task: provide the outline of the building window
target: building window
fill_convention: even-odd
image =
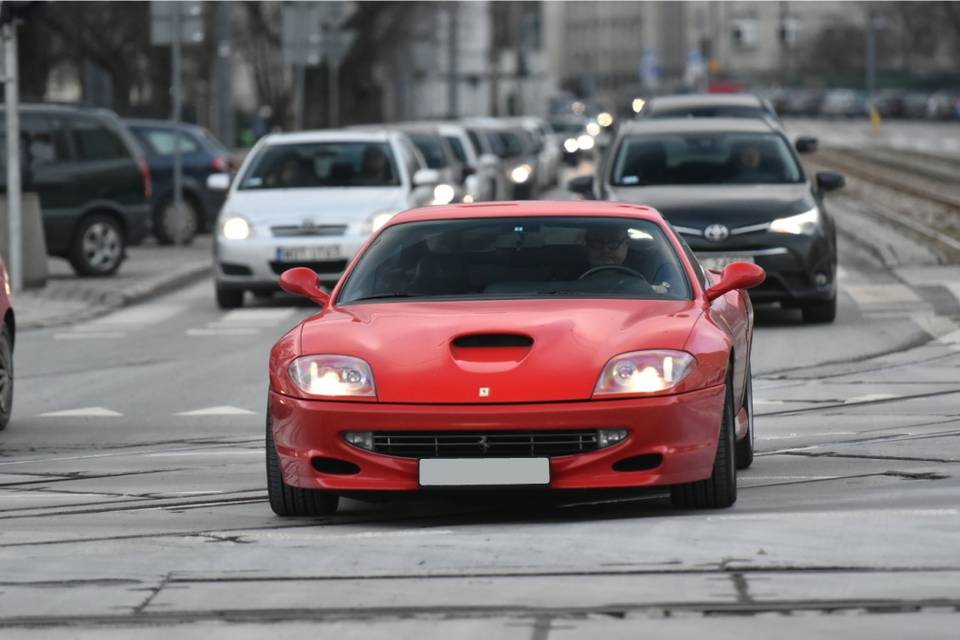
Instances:
[[[800,26],[799,21],[796,17],[789,16],[781,19],[779,30],[779,39],[782,44],[787,47],[794,47],[798,42]]]
[[[757,46],[758,34],[757,20],[754,18],[742,18],[733,21],[733,27],[731,33],[732,41],[734,46],[743,49],[752,49]]]

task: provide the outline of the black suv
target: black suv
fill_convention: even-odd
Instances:
[[[18,111],[20,116],[23,190],[36,192],[40,199],[48,255],[66,258],[78,274],[97,276],[114,274],[124,258],[127,245],[140,244],[149,229],[149,198],[151,191],[151,179],[147,164],[136,141],[114,113],[107,110],[44,104],[23,104]],[[0,190],[6,191],[5,155],[0,153]],[[0,131],[0,144],[5,145],[5,128]],[[5,123],[5,110],[0,109]]]

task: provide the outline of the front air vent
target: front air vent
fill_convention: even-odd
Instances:
[[[531,337],[518,334],[505,334],[497,333],[495,334],[477,334],[462,336],[454,339],[453,345],[457,347],[470,348],[505,347],[531,347],[534,341]]]

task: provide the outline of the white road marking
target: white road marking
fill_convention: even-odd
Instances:
[[[228,312],[222,316],[219,322],[225,324],[257,324],[274,325],[294,314],[297,310],[290,308],[279,308],[277,309],[240,309]]]
[[[804,437],[817,437],[843,435],[856,435],[860,432],[843,431],[845,432],[826,432],[804,433],[791,433],[783,435],[769,436],[756,436],[756,440],[763,440],[767,441],[788,439]]]
[[[36,417],[122,417],[123,414],[104,407],[87,407],[81,408],[42,413]]]
[[[900,397],[894,394],[882,393],[878,393],[874,394],[869,394],[861,396],[857,396],[849,398],[844,401],[844,404],[853,404],[869,402],[880,400],[885,400]]]
[[[186,305],[173,305],[151,304],[131,307],[89,322],[75,329],[81,331],[87,328],[98,328],[124,326],[136,326],[157,324],[168,320],[186,309]]]
[[[745,514],[714,516],[705,516],[706,521],[717,520],[802,520],[814,518],[846,518],[861,519],[867,516],[881,515],[885,518],[921,517],[925,516],[934,517],[954,517],[960,515],[960,511],[948,508],[946,509],[893,509],[826,511],[789,512],[770,514]]]
[[[187,329],[186,335],[195,337],[218,336],[245,336],[259,334],[259,329],[247,328],[236,328],[234,329]]]
[[[255,415],[255,412],[238,407],[228,406],[215,406],[211,407],[176,413],[177,416],[226,416],[249,415]]]
[[[230,450],[224,451],[190,451],[178,452],[162,452],[146,454],[143,457],[174,457],[197,456],[243,455],[249,455],[264,456],[264,450],[240,450],[236,451]]]
[[[880,285],[847,285],[843,290],[850,295],[858,305],[879,305],[912,304],[923,303],[922,299],[909,287],[905,285],[892,283]]]
[[[109,332],[78,331],[76,332],[54,334],[53,339],[58,340],[97,339],[114,339],[126,337],[126,333],[117,331]]]

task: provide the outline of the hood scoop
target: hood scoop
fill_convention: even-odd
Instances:
[[[488,348],[521,347],[525,348],[533,345],[533,339],[529,336],[518,334],[496,333],[490,333],[486,334],[476,334],[461,336],[451,341],[454,348]]]

